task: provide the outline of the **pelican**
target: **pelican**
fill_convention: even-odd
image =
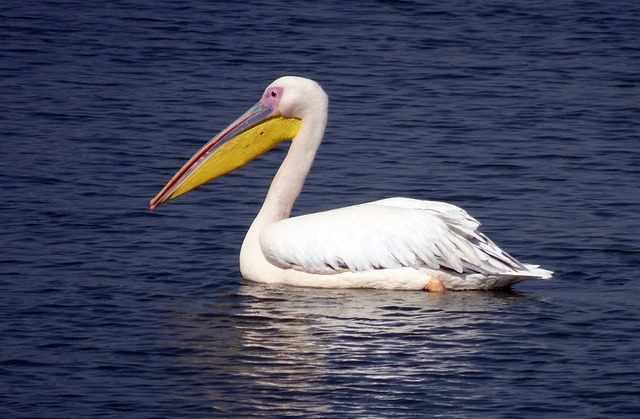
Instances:
[[[483,290],[506,287],[527,279],[550,279],[552,272],[533,265],[523,264],[502,250],[478,230],[480,223],[460,208],[446,203],[405,198],[392,198],[290,218],[290,213],[314,160],[318,148],[323,138],[328,116],[328,97],[318,83],[306,78],[287,76],[278,79],[267,87],[260,101],[212,139],[192,156],[149,204],[151,210],[208,182],[235,170],[268,151],[284,140],[292,140],[289,150],[271,184],[262,207],[248,230],[240,251],[240,269],[244,278],[253,281],[307,287],[340,288],[366,288],[441,292],[447,290]]]

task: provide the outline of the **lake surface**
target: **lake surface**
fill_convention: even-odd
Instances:
[[[280,2],[270,0],[251,2],[39,2],[8,2],[0,7],[0,178],[3,198],[0,203],[0,417],[509,417],[635,417],[640,411],[640,287],[637,276],[640,266],[640,7],[636,1],[482,2]],[[194,151],[256,101],[272,79],[288,74],[302,75],[319,81],[330,95],[330,117],[325,139],[294,213],[301,214],[392,196],[440,200],[461,206],[483,223],[483,231],[512,255],[556,272],[552,281],[525,281],[509,291],[444,293],[300,289],[254,284],[241,279],[237,260],[242,239],[286,150],[286,143],[247,166],[151,213],[146,204]]]

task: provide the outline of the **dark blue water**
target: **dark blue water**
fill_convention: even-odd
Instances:
[[[640,410],[640,287],[637,276],[640,265],[640,7],[636,1],[482,2],[268,2],[4,2],[0,7],[0,220],[0,417],[209,417],[214,416],[389,417],[634,417]],[[252,284],[241,280],[237,258],[243,237],[287,148],[284,144],[245,168],[150,213],[145,205],[197,148],[256,101],[271,80],[290,73],[319,80],[330,96],[330,120],[325,141],[295,211],[300,214],[391,196],[444,200],[462,206],[483,222],[486,234],[517,258],[556,271],[553,281],[520,283],[509,292],[426,293],[297,289]]]

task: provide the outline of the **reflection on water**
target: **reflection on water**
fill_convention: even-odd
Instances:
[[[370,412],[398,416],[415,414],[416,410],[447,412],[463,410],[481,415],[499,410],[521,414],[579,411],[597,406],[604,412],[615,412],[618,406],[626,406],[633,387],[605,397],[607,385],[621,385],[626,378],[607,367],[615,359],[631,359],[628,345],[617,346],[613,342],[634,342],[635,333],[604,334],[600,313],[592,305],[590,292],[577,306],[541,299],[534,293],[506,291],[498,292],[454,292],[441,294],[375,290],[339,290],[305,289],[244,283],[230,293],[211,299],[209,295],[182,307],[184,311],[174,316],[173,337],[182,355],[177,361],[197,371],[197,379],[213,410],[241,415],[299,414],[306,417],[330,414],[365,416]],[[571,396],[576,389],[590,397],[591,405]],[[600,367],[592,368],[598,359]]]
[[[496,359],[487,361],[487,350],[496,345],[496,334],[508,326],[501,320],[500,311],[517,311],[516,307],[532,299],[525,295],[513,292],[477,292],[436,294],[394,291],[302,289],[244,283],[235,295],[229,295],[214,302],[188,307],[203,311],[179,314],[178,330],[188,334],[175,336],[185,352],[193,352],[191,345],[198,345],[196,356],[183,359],[206,371],[208,384],[203,384],[215,409],[229,413],[284,412],[308,415],[362,409],[374,406],[378,409],[401,409],[404,403],[446,404],[461,398],[474,399],[482,396],[473,387],[462,383],[491,378],[487,368]]]

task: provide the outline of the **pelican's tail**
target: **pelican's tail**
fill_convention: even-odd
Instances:
[[[534,265],[524,264],[528,271],[521,272],[516,273],[520,276],[531,278],[544,279],[552,279],[553,271],[548,270],[540,268],[539,265]]]

